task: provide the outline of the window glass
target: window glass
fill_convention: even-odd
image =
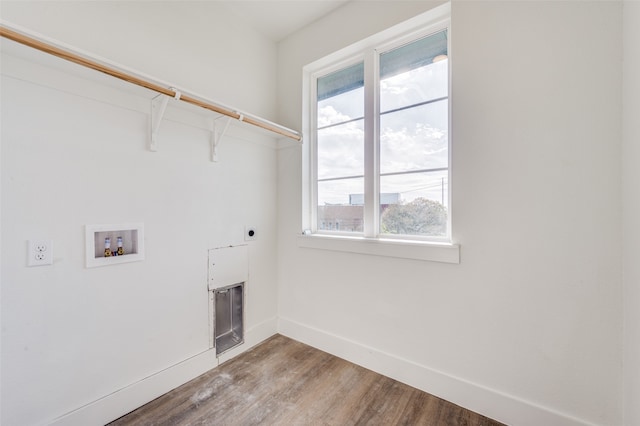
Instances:
[[[380,170],[381,174],[396,172],[448,167],[448,101],[446,100],[380,115]]]
[[[364,220],[363,211],[364,177],[359,178],[322,181],[318,181],[318,204],[317,208],[318,230],[333,230],[331,223],[340,222],[340,231],[362,233]]]
[[[347,92],[340,93],[332,97],[326,98],[318,102],[318,128],[324,128],[331,125],[348,122],[351,120],[364,118],[364,88],[361,87]]]
[[[448,173],[445,169],[441,171],[401,174],[381,176],[380,181],[381,194],[380,199],[380,232],[384,234],[390,234],[413,235],[429,237],[442,237],[447,235],[448,211],[447,207],[448,187]]]
[[[364,176],[364,119],[355,121],[318,130],[317,139],[318,163],[318,179],[337,178],[352,176]]]
[[[380,112],[379,123],[380,133],[379,176],[380,206],[379,233],[438,237],[447,235],[447,218],[449,145],[447,32],[443,31],[380,54]],[[395,201],[385,205],[382,194],[395,194]]]
[[[317,230],[336,230],[342,232],[363,232],[363,204],[351,204],[357,194],[364,195],[364,69],[363,64],[359,63],[317,79],[317,131],[316,135],[317,193]]]
[[[380,111],[384,112],[448,96],[447,31],[442,31],[433,35],[423,38],[380,55]]]

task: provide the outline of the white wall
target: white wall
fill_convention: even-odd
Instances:
[[[209,162],[207,117],[171,107],[161,127],[159,152],[147,151],[149,98],[109,79],[87,80],[87,73],[23,59],[21,53],[3,42],[2,75],[1,215],[2,249],[2,425],[48,424],[76,409],[59,424],[103,424],[217,364],[209,349],[207,277],[207,248],[243,243],[243,225],[255,225],[260,238],[250,244],[250,279],[247,285],[246,305],[247,345],[253,344],[276,330],[276,141],[266,134],[233,124],[220,149],[220,163]],[[276,47],[244,27],[215,2],[177,3],[120,2],[96,3],[2,3],[2,18],[79,47],[256,114],[272,116],[275,111],[274,80]],[[84,225],[144,221],[146,234],[146,259],[140,262],[90,269],[85,268]],[[38,238],[54,240],[54,265],[26,268],[26,241]]]
[[[640,115],[640,3],[635,1],[624,1],[623,40],[624,45],[623,90],[623,222],[624,228],[623,247],[624,251],[623,264],[625,326],[624,375],[625,380],[624,425],[635,425],[640,424],[640,355],[640,265],[638,261],[640,254],[640,127],[637,120]]]
[[[621,3],[611,2],[453,2],[452,56],[453,76],[453,236],[461,246],[461,264],[451,265],[297,248],[296,235],[301,231],[301,150],[297,147],[280,150],[278,158],[279,217],[279,295],[280,331],[502,421],[517,425],[564,424],[621,425],[622,314],[620,177],[621,135]],[[279,81],[280,121],[296,128],[301,122],[301,66],[431,6],[423,2],[355,2],[279,43]]]
[[[221,149],[221,163],[209,164],[205,123],[172,110],[161,131],[160,152],[148,153],[146,99],[7,56],[2,61],[1,229],[2,341],[2,424],[44,424],[74,409],[68,424],[100,424],[136,402],[129,390],[151,380],[137,381],[173,365],[202,360],[134,395],[141,399],[214,363],[198,355],[207,349],[206,248],[239,242],[243,224],[257,225],[262,237],[252,245],[247,321],[257,336],[270,331],[279,302],[280,331],[511,424],[618,424],[622,423],[621,246],[624,241],[626,425],[638,424],[638,266],[633,263],[638,254],[637,130],[631,127],[637,114],[638,4],[625,2],[625,82],[621,91],[621,5],[614,2],[454,2],[453,6],[454,126],[454,235],[462,248],[462,264],[452,265],[298,249],[295,238],[300,230],[300,148],[286,147],[275,154],[268,137],[235,127]],[[432,7],[436,2],[353,2],[282,42],[276,55],[275,47],[237,21],[217,2],[163,3],[135,2],[1,2],[2,18],[264,117],[276,117],[276,79],[279,122],[299,129],[302,65]],[[83,224],[139,221],[147,226],[147,259],[143,262],[85,270]],[[55,242],[55,263],[52,267],[25,268],[26,239],[51,237]],[[625,102],[624,143],[621,150],[620,107]],[[106,173],[119,175],[126,185],[102,178]],[[622,193],[619,186],[621,154],[625,164]],[[624,214],[624,239],[619,225]]]

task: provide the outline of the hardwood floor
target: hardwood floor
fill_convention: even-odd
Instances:
[[[276,335],[252,349],[111,423],[110,426],[131,425],[242,425],[314,425],[332,426],[355,425],[501,426],[497,422],[426,393],[281,335]]]

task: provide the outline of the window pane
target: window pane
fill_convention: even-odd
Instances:
[[[361,202],[364,191],[364,178],[334,180],[318,182],[318,187],[317,226],[318,230],[338,230],[344,232],[363,232],[363,206]]]
[[[444,100],[381,115],[380,120],[380,170],[382,174],[389,173],[448,167],[448,101]]]
[[[362,195],[364,191],[364,70],[363,62],[340,70],[318,79],[317,128],[317,189],[318,199],[317,214],[318,220],[317,229],[346,232],[363,232],[363,204],[353,204],[358,194]]]
[[[318,102],[318,128],[322,128],[333,124],[342,123],[354,119],[363,118],[364,114],[364,88],[350,91]]]
[[[447,32],[443,31],[400,47],[380,55],[380,111],[384,112],[435,99],[448,96],[448,85]]]
[[[317,127],[322,128],[333,124],[342,123],[355,119],[363,118],[364,114],[364,69],[363,62],[320,78],[317,81],[317,97],[318,101],[317,106]]]
[[[413,173],[398,175],[380,177],[381,196],[380,215],[380,233],[428,236],[446,236],[447,232],[448,200],[448,172],[444,171],[425,173]]]
[[[380,81],[380,111],[384,112],[423,102],[448,96],[448,61],[444,60],[439,62],[388,78]]]
[[[330,127],[318,131],[317,148],[318,179],[322,179],[339,177],[360,176],[364,176],[364,119]]]

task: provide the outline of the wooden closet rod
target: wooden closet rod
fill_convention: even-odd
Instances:
[[[34,38],[0,25],[0,35],[5,38],[55,56],[128,82],[174,98],[177,92],[171,88],[164,87],[158,84],[113,68]],[[302,136],[297,132],[269,121],[248,115],[184,94],[180,93],[179,100],[253,125],[301,142]]]

